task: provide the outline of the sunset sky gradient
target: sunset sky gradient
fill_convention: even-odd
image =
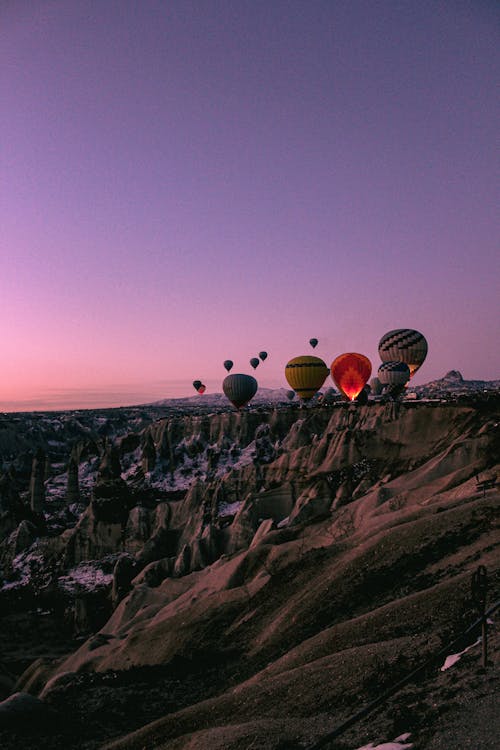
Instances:
[[[487,1],[244,0],[101,0],[8,0],[0,5],[0,97],[2,113],[0,207],[0,325],[1,329],[0,410],[120,405],[193,394],[192,381],[200,378],[211,391],[220,391],[226,357],[235,361],[235,372],[253,372],[247,361],[264,348],[270,355],[255,373],[262,386],[286,386],[284,367],[290,357],[310,352],[309,337],[320,339],[315,354],[330,362],[343,351],[361,351],[378,367],[377,343],[386,330],[410,326],[426,334],[430,355],[414,382],[426,382],[455,367],[467,378],[499,379],[498,134],[499,130],[500,6]]]

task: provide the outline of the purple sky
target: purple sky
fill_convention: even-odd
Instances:
[[[211,391],[220,390],[224,358],[234,359],[234,372],[252,372],[247,360],[265,348],[270,356],[256,371],[261,386],[285,385],[284,366],[290,357],[312,352],[307,343],[312,335],[321,341],[315,352],[329,363],[344,350],[364,352],[378,369],[377,343],[386,330],[407,326],[423,331],[429,342],[429,357],[413,382],[422,383],[457,367],[466,378],[500,378],[498,230],[499,34],[500,13],[495,2],[423,0],[348,1],[212,0],[99,0],[4,0],[0,6],[1,183],[0,188],[0,296],[1,328],[0,409],[115,405],[195,393],[190,382],[200,378]]]

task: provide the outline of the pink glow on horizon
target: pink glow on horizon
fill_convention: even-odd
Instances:
[[[188,0],[178,4],[110,0],[106,3],[52,1],[38,5],[20,0],[0,9],[0,95],[3,105],[0,199],[0,328],[1,332],[0,411],[123,405],[193,394],[192,380],[201,379],[209,393],[221,390],[224,358],[234,359],[234,372],[254,373],[248,361],[264,348],[270,355],[254,372],[262,387],[287,387],[283,369],[289,358],[311,352],[309,338],[318,337],[316,353],[329,365],[342,351],[361,351],[378,369],[377,341],[388,330],[405,326],[421,330],[429,341],[429,357],[411,384],[420,384],[458,368],[466,379],[500,378],[498,345],[498,183],[494,153],[500,109],[494,92],[499,70],[498,8],[475,3],[374,4],[364,0],[347,4],[283,2],[252,4],[236,0],[208,6]]]

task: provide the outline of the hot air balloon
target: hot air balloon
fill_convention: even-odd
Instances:
[[[318,339],[314,338],[311,338],[309,341],[309,343],[313,349],[318,345]]]
[[[259,358],[262,360],[260,361],[264,361],[266,360],[268,355],[266,351],[262,351],[260,352],[259,353]]]
[[[402,399],[405,393],[405,385],[389,384],[384,389],[384,396],[389,397],[391,400],[396,401]]]
[[[206,387],[204,384],[200,384],[199,388],[197,390],[200,395],[201,395],[206,391]]]
[[[370,376],[372,368],[370,360],[364,355],[357,353],[345,353],[336,357],[331,366],[331,376],[340,391],[342,391],[349,400],[354,401],[363,389]]]
[[[242,374],[232,374],[225,377],[222,385],[223,391],[226,396],[233,404],[238,409],[246,405],[253,397],[257,391],[258,385],[256,379],[250,375]]]
[[[295,395],[295,391],[291,390],[289,390],[286,392],[286,396],[289,401],[291,401],[294,399]]]
[[[410,379],[420,367],[426,358],[428,347],[426,339],[420,332],[410,329],[398,329],[387,332],[380,340],[378,350],[382,362],[392,362],[399,361],[407,364],[410,369]]]
[[[328,368],[324,361],[318,357],[307,355],[303,355],[294,358],[288,362],[285,368],[285,375],[288,383],[302,400],[307,400],[311,399],[323,384],[328,374]]]
[[[234,363],[230,360],[225,360],[223,364],[225,369],[226,369],[229,373],[232,368]]]
[[[198,390],[202,384],[203,383],[199,380],[194,380],[192,384],[194,388],[194,389],[198,391]]]
[[[256,369],[260,363],[260,360],[257,358],[251,358],[250,360],[250,364],[254,370],[255,369]]]
[[[375,377],[370,380],[370,384],[371,390],[374,395],[379,395],[382,391],[383,386],[378,377]]]
[[[378,379],[383,386],[393,385],[398,386],[403,386],[410,380],[410,370],[407,364],[399,361],[395,362],[383,362],[378,369]]]
[[[364,388],[363,388],[355,399],[355,402],[361,405],[366,405],[368,402],[368,391]]]
[[[332,387],[330,387],[325,390],[323,397],[323,403],[326,404],[330,404],[334,403],[337,397],[337,393],[335,389]]]

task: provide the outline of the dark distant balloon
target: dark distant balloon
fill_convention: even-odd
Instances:
[[[206,391],[206,387],[204,384],[200,384],[199,388],[197,390],[200,395],[201,395]]]
[[[318,339],[314,338],[311,338],[309,341],[309,343],[313,349],[318,345]]]
[[[337,397],[337,391],[332,387],[328,387],[325,391],[323,395],[323,403],[325,404],[329,404],[334,403]]]
[[[381,364],[378,370],[378,379],[383,386],[403,386],[410,380],[410,371],[409,367],[406,363],[398,361],[389,361]]]
[[[405,385],[401,384],[388,384],[384,389],[384,395],[395,401],[401,400],[405,393]]]
[[[306,401],[311,399],[322,386],[328,374],[328,368],[323,360],[317,357],[310,355],[302,355],[294,358],[288,362],[285,368],[285,374],[287,381],[302,400]]]
[[[254,370],[255,369],[256,369],[260,363],[260,360],[257,358],[251,358],[250,360],[250,364]]]
[[[355,399],[355,402],[361,405],[366,405],[368,402],[368,391],[364,388],[363,388]]]
[[[288,390],[286,394],[288,400],[293,400],[295,396],[295,391],[292,390]]]
[[[262,351],[260,352],[259,353],[259,358],[262,360],[260,361],[264,361],[267,359],[268,355],[266,351]]]
[[[374,395],[380,395],[382,391],[383,386],[378,377],[373,377],[370,381],[371,390]]]
[[[370,376],[372,367],[369,359],[364,355],[357,353],[345,353],[337,357],[333,362],[331,366],[331,374],[332,378],[339,389],[349,400],[354,401],[363,389]]]
[[[233,366],[233,361],[229,360],[225,360],[223,364],[225,369],[226,369],[229,373]]]
[[[198,380],[194,380],[196,381],[193,381],[193,387],[196,389],[194,390],[198,390],[202,384],[202,381]]]
[[[428,351],[428,345],[424,336],[418,331],[411,329],[398,329],[387,332],[380,340],[378,350],[382,362],[402,362],[407,364],[410,369],[410,379],[424,362]]]
[[[232,374],[225,377],[222,385],[223,391],[226,396],[233,404],[238,409],[246,405],[254,396],[258,388],[258,384],[255,378],[249,375],[243,374]]]

